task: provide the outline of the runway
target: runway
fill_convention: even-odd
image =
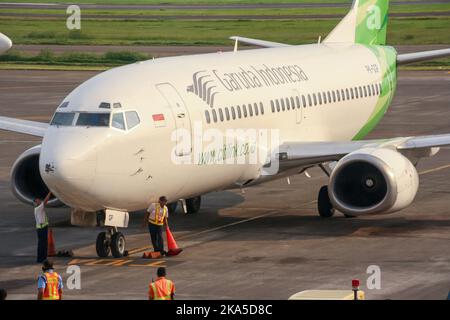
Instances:
[[[329,220],[320,219],[315,211],[318,188],[327,182],[320,170],[310,170],[311,180],[304,175],[291,177],[291,185],[282,180],[246,189],[244,195],[238,191],[215,192],[204,196],[202,210],[197,214],[187,216],[180,212],[169,218],[178,243],[184,250],[179,256],[160,260],[144,260],[139,257],[151,242],[146,230],[140,228],[144,213],[131,214],[130,228],[124,230],[131,256],[118,260],[96,258],[94,243],[99,229],[70,227],[68,209],[49,209],[48,214],[55,233],[57,249],[74,249],[75,258],[55,258],[57,270],[67,279],[66,267],[71,264],[81,266],[81,290],[65,290],[64,299],[146,299],[148,281],[155,277],[156,266],[168,266],[168,278],[175,280],[177,290],[176,299],[286,299],[296,292],[309,289],[350,289],[352,279],[359,278],[368,299],[446,299],[450,287],[450,149],[446,148],[433,158],[423,160],[419,165],[421,186],[413,206],[395,214],[347,219],[339,215]],[[0,287],[6,288],[10,299],[34,299],[40,266],[35,263],[36,239],[32,209],[16,200],[9,189],[9,171],[16,158],[26,149],[40,143],[38,138],[0,131]],[[449,133],[450,121],[450,74],[445,71],[400,71],[399,76],[399,87],[393,104],[378,127],[368,138]],[[47,122],[60,101],[76,86],[96,73],[92,72],[34,71],[12,71],[0,70],[0,115]],[[381,268],[381,290],[368,290],[366,268],[374,264]]]
[[[53,54],[58,55],[73,52],[78,52],[98,54],[103,54],[109,52],[119,52],[123,51],[144,53],[156,58],[160,57],[207,53],[214,52],[221,52],[232,51],[234,42],[230,39],[230,45],[226,46],[150,46],[135,46],[103,45],[74,45],[70,46],[64,45],[14,45],[15,50],[31,55],[39,54],[43,50],[50,50]],[[400,45],[395,47],[399,54],[432,50],[436,50],[448,48],[448,45]],[[249,46],[239,42],[239,50],[250,49],[256,48],[257,47]]]

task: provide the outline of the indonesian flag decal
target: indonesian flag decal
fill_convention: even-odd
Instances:
[[[163,121],[165,120],[164,115],[165,114],[154,114],[152,115],[153,121],[157,122],[155,121]]]
[[[164,114],[159,113],[161,114],[153,114],[152,117],[154,124],[154,126],[158,128],[159,127],[165,127],[166,125]]]

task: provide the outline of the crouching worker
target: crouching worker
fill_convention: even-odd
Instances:
[[[163,267],[159,267],[157,270],[157,274],[158,278],[149,285],[149,291],[148,295],[150,300],[174,300],[175,288],[174,283],[170,280],[165,278],[166,276],[166,269]]]
[[[39,276],[38,283],[38,295],[37,300],[62,300],[62,294],[63,284],[62,279],[60,275],[54,271],[53,266],[53,262],[48,260],[44,260],[42,268],[43,274]]]
[[[151,237],[151,241],[155,252],[159,252],[163,255],[165,255],[164,246],[163,233],[163,229],[164,225],[168,223],[168,217],[167,198],[164,196],[160,196],[158,203],[152,204],[150,206],[147,210],[144,220],[144,225],[148,223],[148,229]]]

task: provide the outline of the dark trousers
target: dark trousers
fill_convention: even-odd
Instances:
[[[164,253],[164,249],[163,230],[163,226],[160,226],[149,223],[148,226],[149,231],[151,238],[152,244],[155,252],[159,252]]]
[[[48,245],[48,226],[43,227],[45,228],[38,228],[37,231],[38,240],[37,253],[37,262],[40,263],[47,259]]]

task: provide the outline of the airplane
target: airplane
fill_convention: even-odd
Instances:
[[[1,33],[0,34],[0,54],[4,53],[12,47],[12,41],[5,35]]]
[[[363,139],[377,124],[386,112],[395,94],[397,82],[397,66],[450,55],[450,48],[399,55],[394,48],[386,45],[388,0],[355,0],[349,12],[322,42],[306,45],[293,45],[235,36],[235,51],[155,59],[114,68],[97,75],[78,86],[58,106],[49,124],[4,117],[0,117],[0,129],[42,137],[42,143],[24,152],[15,162],[11,171],[12,191],[19,200],[31,204],[36,197],[43,198],[50,190],[53,195],[48,205],[57,206],[65,205],[72,208],[72,224],[84,226],[95,226],[98,219],[107,230],[98,234],[96,246],[98,256],[124,256],[126,239],[118,229],[128,227],[129,212],[145,209],[161,195],[168,197],[171,213],[180,201],[186,213],[195,213],[201,208],[201,195],[214,191],[247,187],[298,174],[313,167],[320,167],[329,178],[329,185],[322,186],[318,194],[318,212],[321,217],[330,218],[337,210],[348,217],[389,213],[404,209],[411,204],[418,190],[419,178],[415,167],[419,159],[435,155],[440,147],[450,145],[450,134],[371,140]],[[251,50],[237,50],[237,42],[263,47]]]

